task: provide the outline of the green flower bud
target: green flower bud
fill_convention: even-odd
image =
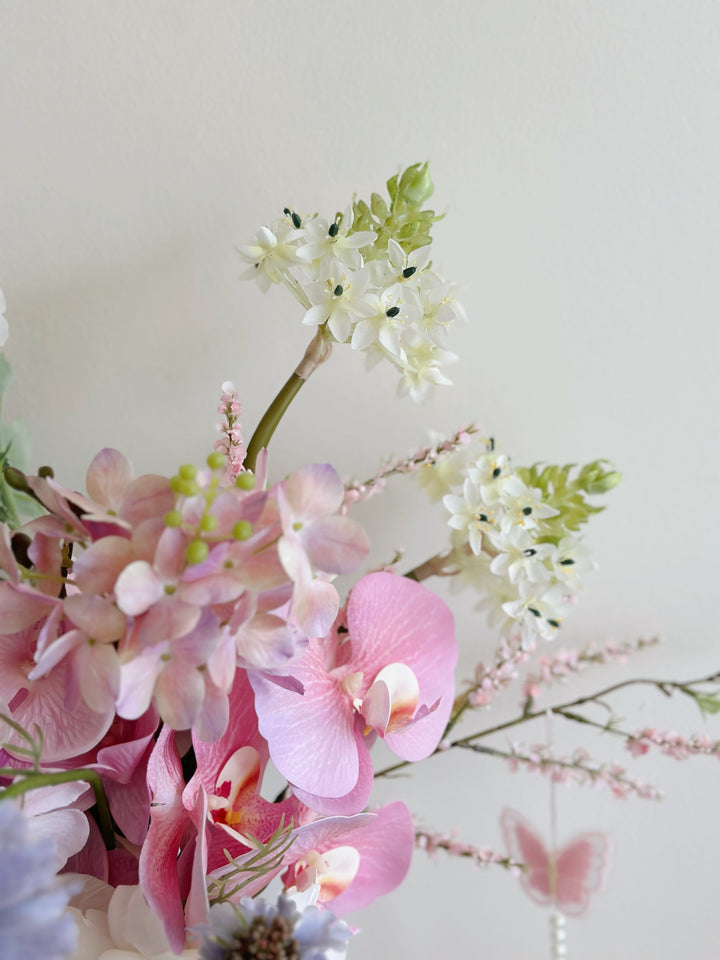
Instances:
[[[603,464],[613,467],[608,461],[598,460],[583,467],[577,481],[588,494],[594,495],[607,493],[620,483],[622,476],[620,472],[613,469],[605,470]]]
[[[195,496],[200,490],[199,486],[194,480],[186,479],[179,475],[170,478],[170,486],[172,491],[177,494],[187,497]]]
[[[240,520],[232,527],[232,535],[234,539],[241,541],[249,539],[253,533],[253,526],[248,520]]]
[[[434,186],[430,178],[428,162],[417,164],[410,166],[402,173],[398,186],[398,195],[411,206],[420,206],[434,193]]]
[[[210,514],[204,514],[200,521],[200,529],[204,532],[212,532],[218,527],[218,520],[217,516]]]
[[[20,470],[9,465],[5,465],[3,473],[5,481],[12,489],[29,494],[33,493],[28,484],[24,473]]]
[[[207,466],[212,470],[222,470],[225,466],[227,461],[225,455],[218,450],[216,450],[209,454],[206,460]]]
[[[256,480],[254,475],[251,471],[247,470],[240,473],[235,480],[235,484],[238,488],[247,491],[253,490],[256,484]]]
[[[183,464],[179,469],[178,473],[180,477],[186,480],[193,480],[196,476],[197,472],[197,468],[191,464]]]
[[[182,514],[177,510],[171,510],[164,515],[164,524],[169,527],[180,527],[183,522]]]
[[[377,218],[378,221],[383,222],[390,216],[389,210],[383,198],[378,193],[373,193],[371,196],[371,207],[373,215]]]
[[[207,558],[209,551],[209,547],[207,543],[201,540],[192,540],[186,548],[185,555],[186,560],[189,565],[197,565],[201,563]]]

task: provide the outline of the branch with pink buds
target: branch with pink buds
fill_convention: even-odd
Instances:
[[[477,866],[499,865],[513,872],[519,872],[522,868],[522,864],[505,855],[499,854],[486,848],[480,848],[471,844],[460,842],[454,834],[448,835],[430,831],[417,827],[415,831],[415,845],[417,849],[424,850],[433,859],[438,850],[442,850],[452,856],[471,860]]]

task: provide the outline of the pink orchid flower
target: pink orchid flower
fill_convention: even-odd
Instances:
[[[321,813],[357,812],[367,803],[372,779],[368,774],[370,744],[378,734],[397,755],[406,760],[420,760],[434,751],[446,726],[452,704],[457,653],[451,612],[441,599],[416,582],[387,573],[372,573],[361,580],[351,592],[347,607],[347,630],[339,628],[322,640],[311,640],[303,658],[293,672],[304,688],[304,695],[276,686],[260,675],[251,674],[261,732],[267,739],[273,761],[303,801]]]
[[[414,847],[414,827],[410,813],[402,802],[393,802],[373,812],[316,819],[312,811],[297,809],[300,820],[308,813],[312,822],[302,824],[290,833],[291,843],[273,870],[249,882],[243,889],[243,895],[254,896],[281,872],[284,888],[303,892],[312,887],[319,888],[318,903],[340,916],[368,905],[379,896],[396,888],[408,873]],[[239,868],[255,855],[255,850],[234,859]],[[227,866],[216,869],[215,876],[221,877]]]
[[[185,942],[185,925],[202,922],[207,906],[206,873],[215,867],[227,864],[225,848],[233,855],[243,855],[251,849],[251,837],[262,842],[272,835],[283,819],[289,823],[296,800],[273,804],[260,797],[258,792],[268,755],[267,747],[258,730],[251,689],[244,671],[238,670],[228,699],[232,721],[221,738],[212,743],[205,743],[193,736],[197,770],[186,787],[174,736],[166,726],[155,744],[148,766],[148,782],[152,798],[151,823],[140,861],[140,881],[147,900],[162,919],[170,942],[176,950]]]
[[[314,883],[320,887],[318,902],[339,916],[366,907],[378,897],[396,888],[404,879],[410,867],[414,846],[414,827],[411,815],[403,802],[396,801],[374,811],[373,819],[358,829],[342,833],[319,832],[314,836],[305,827],[298,830],[296,839],[283,859],[289,866],[282,876],[285,889],[294,887],[301,893]],[[319,824],[329,823],[321,820]]]

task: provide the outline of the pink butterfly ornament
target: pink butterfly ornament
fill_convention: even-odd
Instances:
[[[513,859],[523,863],[526,868],[521,877],[521,883],[526,892],[537,904],[554,906],[563,915],[574,917],[580,916],[586,912],[595,893],[603,890],[609,869],[611,849],[610,839],[601,832],[588,832],[577,835],[557,851],[549,850],[542,839],[521,815],[510,809],[505,809],[501,816],[501,825],[509,854]]]

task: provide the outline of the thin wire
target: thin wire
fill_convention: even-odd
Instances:
[[[554,909],[550,916],[550,926],[551,954],[552,960],[564,960],[567,956],[565,918],[558,907],[557,896],[557,823],[558,819],[557,808],[556,782],[551,775],[549,786],[550,792],[549,815],[550,819],[549,870],[550,887],[554,902]],[[551,752],[554,747],[552,713],[549,709],[545,714],[546,728],[546,739]]]

